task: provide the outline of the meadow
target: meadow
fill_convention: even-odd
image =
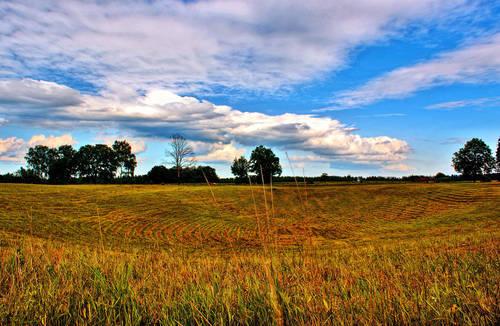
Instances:
[[[166,324],[170,325],[267,324],[321,325],[326,324],[447,324],[492,325],[500,322],[500,183],[410,184],[278,184],[271,187],[240,185],[73,185],[61,186],[0,184],[0,324]]]

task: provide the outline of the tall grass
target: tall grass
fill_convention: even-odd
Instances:
[[[28,238],[14,247],[0,249],[0,323],[5,324],[133,324],[156,323],[192,325],[197,324],[376,324],[452,323],[475,325],[497,323],[500,317],[498,241],[493,239],[470,239],[459,237],[440,242],[420,241],[394,246],[350,248],[339,250],[288,252],[275,252],[270,256],[258,252],[235,255],[208,256],[180,251],[136,251],[129,253],[107,251],[103,253],[93,248]],[[33,240],[34,252],[30,253],[28,244]],[[270,265],[273,260],[280,264]]]

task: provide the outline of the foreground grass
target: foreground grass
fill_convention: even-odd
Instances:
[[[322,324],[326,323],[371,324],[375,323],[400,324],[439,322],[477,325],[482,324],[495,324],[500,318],[499,302],[500,264],[498,257],[498,241],[487,237],[479,238],[475,234],[473,238],[460,237],[437,242],[431,241],[410,242],[400,245],[377,247],[371,246],[337,250],[298,252],[229,254],[208,257],[175,251],[120,253],[65,245],[46,241],[40,242],[28,240],[16,248],[3,249],[1,253],[0,303],[0,321],[4,324],[118,324],[164,323],[169,324]]]
[[[0,324],[239,324],[471,324],[498,324],[500,317],[500,226],[498,185],[463,185],[398,185],[346,187],[329,186],[308,188],[308,201],[300,204],[295,188],[277,187],[275,191],[275,218],[269,210],[269,226],[267,230],[265,213],[259,201],[257,217],[262,225],[261,239],[268,233],[268,242],[260,240],[256,233],[254,207],[247,187],[215,187],[217,202],[212,202],[207,187],[160,187],[75,187],[3,186],[0,191]],[[256,196],[264,195],[256,190]]]

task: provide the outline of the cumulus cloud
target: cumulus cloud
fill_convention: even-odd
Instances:
[[[32,136],[28,141],[21,138],[13,137],[2,139],[0,137],[0,161],[23,162],[25,154],[29,148],[38,145],[42,145],[50,147],[57,147],[63,145],[74,145],[76,142],[74,138],[69,134],[64,134],[60,136],[53,136],[51,135],[47,136],[41,134]]]
[[[0,161],[12,161],[16,162],[20,160],[21,149],[24,148],[25,142],[24,140],[16,137],[8,137],[10,138],[0,139]]]
[[[281,163],[284,169],[290,169],[289,171],[294,174],[304,174],[307,172],[305,168],[310,167],[313,165],[324,167],[328,167],[332,162],[332,158],[325,157],[315,154],[301,153],[293,155],[286,154],[285,160]]]
[[[121,130],[127,130],[140,138],[168,138],[174,133],[182,133],[188,140],[213,144],[208,152],[202,160],[231,160],[242,151],[237,147],[252,146],[263,144],[287,150],[296,150],[307,151],[331,159],[340,159],[367,162],[390,162],[404,160],[410,148],[405,141],[386,136],[366,137],[356,134],[354,129],[328,117],[320,117],[312,115],[287,113],[278,115],[271,115],[254,112],[244,112],[228,106],[217,105],[191,97],[184,97],[165,90],[153,90],[142,95],[138,93],[134,99],[129,97],[125,100],[118,100],[113,96],[82,95],[80,104],[61,108],[47,109],[37,116],[37,108],[32,108],[29,114],[45,124],[55,121],[56,126],[62,124],[99,127],[110,126],[117,127]]]
[[[362,0],[312,1],[292,0],[288,1],[264,0],[247,1],[241,0],[189,1],[33,1],[22,0],[14,2],[0,1],[0,71],[7,70],[9,76],[34,74],[46,68],[66,73],[102,87],[110,83],[147,89],[152,86],[180,91],[214,92],[214,86],[255,90],[270,90],[306,81],[343,66],[350,51],[358,46],[369,44],[393,35],[415,20],[433,23],[469,9],[466,0]]]
[[[453,51],[442,54],[434,59],[411,66],[399,68],[370,81],[358,88],[340,93],[334,101],[335,107],[354,107],[366,105],[380,100],[387,99],[403,98],[413,94],[418,91],[441,85],[460,83],[497,82],[500,77],[500,32],[486,38]]]
[[[15,78],[10,80],[0,80],[0,107],[7,107],[11,110],[17,110],[26,107],[46,108],[47,107],[61,107],[75,105],[80,102],[80,93],[66,86],[52,82],[27,79],[16,80]]]
[[[41,134],[39,135],[35,135],[31,137],[31,138],[27,143],[30,147],[38,145],[42,145],[53,148],[58,147],[62,145],[72,145],[76,144],[76,140],[69,134],[64,134],[60,136],[51,136],[53,135],[46,136]]]
[[[203,152],[202,146],[207,153],[200,155],[196,155],[196,160],[200,162],[232,162],[236,158],[241,156],[245,154],[245,148],[239,148],[232,142],[227,144],[220,142],[217,143],[196,146]]]

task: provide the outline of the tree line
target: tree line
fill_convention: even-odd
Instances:
[[[234,159],[230,168],[234,178],[219,178],[214,167],[197,165],[193,149],[182,135],[172,135],[169,147],[165,153],[169,167],[162,165],[155,166],[146,174],[136,176],[137,159],[130,144],[125,140],[117,140],[110,146],[103,144],[85,145],[76,150],[70,145],[64,145],[54,148],[38,145],[28,149],[25,158],[27,166],[14,173],[0,175],[0,182],[49,183],[59,184],[76,183],[119,183],[142,184],[223,182],[228,183],[265,183],[276,182],[297,182],[294,176],[282,176],[282,167],[279,159],[272,150],[261,145],[254,148],[248,160],[244,155]],[[483,180],[500,179],[500,138],[497,143],[496,158],[487,144],[481,139],[473,138],[452,156],[452,166],[460,175],[448,176],[440,172],[433,176],[376,177],[330,176],[325,173],[317,177],[302,177],[301,181],[310,183],[332,181],[339,182],[441,182],[467,180]]]
[[[194,157],[194,152],[192,148],[184,137],[176,134],[171,137],[170,147],[165,153],[172,167],[167,167],[163,165],[155,166],[145,175],[136,176],[135,171],[137,164],[136,155],[132,153],[132,146],[125,140],[117,140],[110,146],[105,144],[85,145],[76,150],[70,145],[63,145],[56,148],[40,145],[29,148],[25,156],[26,166],[21,168],[15,173],[0,175],[0,182],[43,183],[59,184],[80,183],[126,183],[135,184],[158,183],[187,183],[218,182],[219,178],[216,173],[215,169],[209,166],[197,166]]]
[[[347,176],[343,177],[333,176],[329,176],[325,173],[318,177],[303,177],[303,181],[307,182],[322,181],[346,181],[350,182],[375,181],[431,182],[439,182],[469,180],[490,180],[494,178],[499,179],[500,169],[500,137],[498,141],[496,153],[496,159],[493,155],[490,147],[482,140],[478,138],[474,138],[465,143],[463,148],[453,154],[452,161],[452,165],[456,172],[460,173],[460,176],[448,176],[440,172],[433,177],[413,175],[399,178],[395,177],[357,177]],[[234,159],[231,168],[236,183],[242,183],[251,182],[251,178],[250,173],[254,173],[254,177],[257,182],[261,182],[269,183],[271,177],[277,179],[274,181],[281,182],[286,181],[291,182],[296,181],[294,177],[281,177],[282,169],[278,158],[270,149],[263,146],[258,146],[252,151],[249,161],[243,156]],[[497,174],[493,174],[496,169]]]
[[[137,162],[136,155],[132,153],[131,145],[126,141],[117,141],[110,146],[103,144],[89,145],[85,145],[76,150],[70,145],[63,145],[56,148],[51,148],[42,145],[38,145],[29,149],[25,157],[27,165],[27,169],[21,169],[20,173],[33,179],[37,179],[41,181],[45,180],[51,183],[70,183],[76,179],[86,182],[90,182],[95,183],[99,182],[104,183],[108,182],[117,176],[124,177],[128,176],[133,177]]]

